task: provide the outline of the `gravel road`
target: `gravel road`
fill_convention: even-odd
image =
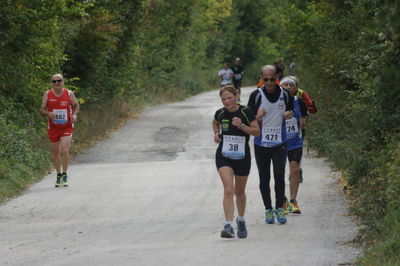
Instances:
[[[348,215],[348,210],[336,182],[336,176],[323,160],[306,154],[302,166],[304,170],[304,183],[300,185],[298,201],[303,213],[299,216],[289,216],[287,225],[265,224],[262,200],[258,188],[258,174],[254,159],[247,188],[248,203],[246,217],[249,234],[247,239],[221,239],[219,235],[223,222],[222,198],[223,189],[215,168],[214,157],[216,146],[213,142],[211,123],[215,111],[221,106],[217,91],[210,91],[180,102],[152,107],[145,110],[139,119],[130,121],[107,140],[97,143],[84,154],[75,158],[69,170],[70,188],[54,188],[55,177],[53,173],[31,187],[22,195],[0,206],[0,265],[200,265],[349,265],[361,251],[351,243],[357,232],[357,226]],[[243,88],[245,103],[253,87]]]

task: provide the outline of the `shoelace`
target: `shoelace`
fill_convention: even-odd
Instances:
[[[284,216],[284,211],[282,209],[278,209],[276,213],[278,217],[280,217]]]
[[[233,228],[228,224],[224,226],[224,229],[227,231],[232,231]]]
[[[243,221],[238,221],[238,228],[242,230],[243,229],[244,231],[245,226],[245,222]]]
[[[266,218],[267,220],[271,220],[274,219],[274,216],[272,212],[267,212],[266,214]]]

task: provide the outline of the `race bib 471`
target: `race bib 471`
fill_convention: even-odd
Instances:
[[[279,127],[263,127],[262,130],[262,143],[264,146],[271,147],[276,146],[282,144],[282,135],[281,128]]]

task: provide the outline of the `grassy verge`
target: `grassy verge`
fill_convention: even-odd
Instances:
[[[29,125],[21,125],[10,123],[11,119],[1,116],[0,119],[0,134],[2,137],[0,140],[0,172],[0,204],[20,194],[31,185],[39,181],[51,170],[50,149],[49,143],[47,139],[45,119]],[[142,98],[138,101],[131,101],[122,98],[109,100],[104,102],[88,105],[82,105],[75,131],[71,151],[72,155],[83,152],[97,141],[107,138],[113,132],[125,124],[129,120],[137,118],[145,107],[152,106],[159,104],[181,100],[189,96],[183,92],[178,90],[172,90],[160,95],[148,95]]]
[[[343,102],[352,102],[342,100],[342,97],[331,92],[326,92],[320,97],[320,102],[330,103],[316,115],[312,117],[311,126],[307,137],[311,146],[321,155],[327,157],[335,168],[343,171],[346,189],[352,203],[351,208],[352,213],[358,216],[358,220],[362,224],[360,233],[361,237],[358,243],[363,246],[364,252],[354,264],[358,265],[400,265],[400,150],[400,129],[393,128],[390,132],[386,132],[384,141],[375,143],[371,141],[366,130],[357,130],[364,127],[360,123],[364,123],[366,127],[372,127],[370,123],[366,123],[356,113],[352,113]]]

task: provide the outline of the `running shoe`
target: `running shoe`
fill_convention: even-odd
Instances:
[[[286,197],[286,196],[284,197],[283,206],[284,213],[286,216],[289,212],[289,206],[288,201]]]
[[[246,238],[247,236],[247,231],[245,223],[245,221],[240,221],[237,217],[236,221],[238,229],[237,234],[238,238]]]
[[[290,202],[289,205],[289,209],[290,213],[297,214],[301,214],[301,211],[299,207],[298,208],[298,204],[297,201],[293,201],[295,202]]]
[[[281,224],[285,224],[287,221],[286,217],[284,213],[284,209],[283,208],[279,208],[274,211],[277,218],[277,221]]]
[[[62,179],[61,184],[62,186],[67,187],[68,186],[67,175],[68,174],[64,173],[62,175]]]
[[[61,186],[62,176],[61,174],[58,174],[56,180],[55,188],[56,187],[60,187]]]
[[[271,209],[267,209],[265,213],[266,217],[265,222],[269,224],[273,224],[275,221],[274,222],[274,217],[273,210]]]
[[[303,174],[302,176],[303,172],[302,168],[299,168],[299,183],[303,183]]]
[[[221,237],[224,238],[234,238],[235,236],[234,230],[230,224],[226,224],[225,223],[224,228],[221,232]]]

